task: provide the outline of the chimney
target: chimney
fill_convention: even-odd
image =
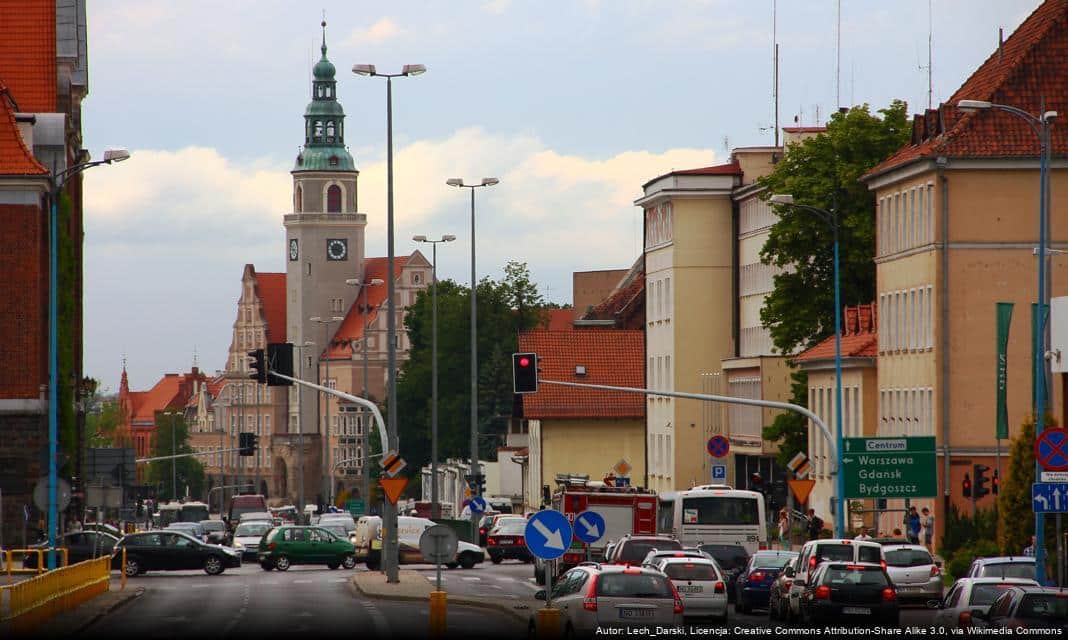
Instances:
[[[859,306],[859,333],[864,334],[873,333],[873,322],[874,304],[868,304]]]
[[[844,328],[843,335],[854,335],[856,332],[858,308],[856,307],[846,307],[844,310]]]

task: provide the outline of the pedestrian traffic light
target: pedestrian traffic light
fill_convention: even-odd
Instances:
[[[1000,485],[999,472],[995,469],[992,476],[992,493],[995,495],[999,495],[999,489]]]
[[[263,349],[258,349],[247,353],[252,360],[249,364],[250,375],[247,377],[260,383],[267,383],[266,375],[267,371],[265,360],[265,354]]]
[[[537,355],[534,353],[513,353],[513,373],[514,393],[519,394],[532,393],[538,391]]]
[[[266,383],[270,386],[292,386],[292,381],[278,377],[276,373],[294,378],[293,347],[292,343],[269,343],[267,347],[267,368]]]
[[[973,495],[976,500],[984,497],[990,493],[990,488],[986,486],[990,479],[987,474],[990,470],[989,466],[978,464],[973,465],[974,483],[975,481]]]
[[[248,457],[254,455],[255,446],[254,443],[255,434],[250,432],[239,432],[239,455],[243,457]]]
[[[972,483],[969,474],[966,472],[962,484],[962,493],[963,497],[968,498],[972,497]]]

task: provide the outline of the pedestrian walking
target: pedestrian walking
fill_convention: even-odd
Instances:
[[[858,540],[872,540],[872,536],[869,535],[868,531],[868,527],[862,526],[858,535],[853,539]]]
[[[824,526],[823,520],[815,514],[814,508],[810,508],[808,511],[808,522],[807,527],[809,540],[815,540],[819,539]]]
[[[915,506],[911,506],[904,519],[907,539],[912,544],[919,544],[919,539],[921,528],[921,522],[920,517]]]
[[[928,552],[932,552],[933,537],[934,535],[935,520],[928,507],[924,507],[921,512],[922,513],[921,522],[923,530],[924,544],[928,551]]]
[[[779,513],[778,526],[779,541],[781,549],[788,551],[790,550],[790,523],[788,514],[786,509],[781,509]]]

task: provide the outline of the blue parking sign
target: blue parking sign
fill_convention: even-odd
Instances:
[[[726,481],[726,465],[712,465],[711,470],[712,470],[711,479],[714,481]]]

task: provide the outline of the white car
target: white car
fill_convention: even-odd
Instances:
[[[789,608],[786,614],[787,619],[799,619],[801,614],[801,596],[812,572],[823,562],[871,563],[878,564],[882,562],[882,546],[874,542],[850,539],[830,539],[809,540],[802,547],[791,571],[787,571],[785,575],[793,580],[789,594]]]
[[[398,516],[399,564],[421,564],[426,562],[419,548],[419,539],[423,531],[435,524],[432,520],[411,516]],[[358,524],[356,535],[367,535],[368,545],[365,560],[368,569],[376,571],[381,567],[382,527],[381,517],[371,516],[365,521],[361,517],[361,524],[367,523],[362,530]],[[477,545],[458,540],[456,560],[445,564],[450,568],[460,567],[469,569],[485,561],[485,551]],[[357,548],[357,558],[360,552]]]
[[[920,545],[908,544],[886,544],[881,548],[886,571],[895,588],[899,602],[910,600],[918,601],[941,600],[943,593],[943,579],[941,567],[933,558],[926,548]]]
[[[272,527],[271,523],[262,521],[253,521],[251,522],[244,522],[238,525],[234,533],[232,546],[235,551],[240,552],[244,560],[251,560],[256,558],[259,550],[259,544],[264,534],[268,532]]]
[[[727,623],[728,605],[727,581],[717,563],[713,560],[701,557],[663,557],[653,566],[666,575],[680,595],[683,604],[685,617],[709,617],[722,624]]]
[[[1008,588],[1014,586],[1038,586],[1036,581],[1023,578],[1003,578],[997,577],[975,578],[964,577],[958,580],[950,589],[943,600],[939,602],[931,624],[949,629],[954,628],[966,629],[974,625],[974,612],[985,612],[997,597]]]
[[[668,558],[698,558],[711,560],[713,558],[708,554],[696,549],[673,550],[673,549],[662,550],[652,549],[646,556],[640,565],[645,566],[657,566],[661,560]]]

